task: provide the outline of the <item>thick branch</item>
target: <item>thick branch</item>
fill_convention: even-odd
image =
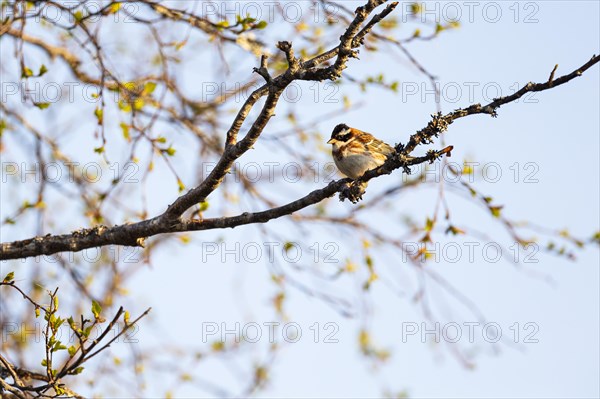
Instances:
[[[142,246],[144,238],[160,234],[187,231],[218,229],[256,223],[264,223],[270,220],[291,214],[321,201],[343,191],[352,180],[344,179],[336,181],[297,200],[282,206],[255,213],[244,213],[238,216],[198,220],[180,220],[179,215],[201,198],[205,197],[216,188],[222,179],[222,173],[228,169],[233,161],[253,145],[271,116],[279,95],[277,92],[270,92],[262,111],[243,140],[233,146],[224,154],[216,168],[219,172],[211,174],[200,186],[181,197],[162,215],[142,222],[111,227],[101,226],[76,231],[70,234],[41,237],[1,244],[0,260],[52,254],[65,251],[78,251],[88,248],[110,245]],[[471,115],[483,113],[496,116],[496,109],[503,105],[516,100],[528,92],[548,90],[572,80],[600,61],[600,57],[594,55],[589,61],[571,73],[543,83],[529,83],[512,95],[499,98],[484,106],[474,104],[467,108],[457,110],[445,115],[435,115],[429,125],[413,135],[406,146],[398,145],[396,155],[389,158],[386,163],[377,169],[366,172],[359,180],[367,181],[400,168],[406,169],[410,166],[426,162],[432,162],[440,156],[449,153],[450,147],[437,152],[431,151],[423,157],[412,157],[408,155],[420,144],[431,142],[432,138],[447,129],[448,125],[456,119]]]
[[[341,76],[347,62],[350,57],[356,58],[357,53],[354,49],[363,44],[365,36],[372,30],[373,26],[379,22],[393,11],[399,3],[395,2],[388,5],[381,13],[377,14],[360,30],[360,26],[374,9],[385,2],[385,0],[373,0],[362,7],[358,7],[355,12],[356,16],[344,34],[340,38],[340,44],[336,47],[313,58],[301,64],[303,71],[300,73],[298,78],[304,80],[316,80],[321,81],[327,79],[335,80]],[[335,57],[337,54],[337,58],[334,64],[326,68],[314,69],[319,65]]]
[[[162,216],[136,223],[116,226],[111,228],[104,226],[97,226],[91,229],[86,229],[63,235],[36,237],[31,239],[2,244],[0,251],[0,260],[15,259],[41,255],[49,255],[59,252],[69,251],[76,252],[89,248],[110,245],[143,246],[145,238],[159,234],[192,231],[231,228],[248,224],[262,223],[288,215],[317,203],[338,193],[343,191],[352,180],[347,178],[332,182],[324,188],[316,190],[301,198],[282,206],[259,212],[250,213],[246,212],[237,216],[196,220],[188,220],[172,221]],[[384,174],[388,174],[401,167],[406,167],[426,162],[431,162],[449,150],[445,149],[433,155],[406,159],[392,158],[381,167],[366,173],[361,180],[368,180]]]
[[[232,146],[227,149],[207,178],[197,187],[191,190],[186,194],[178,198],[165,212],[165,216],[170,219],[174,219],[178,218],[188,209],[194,205],[205,200],[221,183],[235,161],[250,148],[252,147],[260,135],[262,131],[274,113],[276,105],[283,90],[278,90],[269,93],[262,110],[243,140]]]
[[[227,134],[225,151],[208,177],[198,186],[176,200],[165,212],[164,217],[172,221],[181,217],[184,212],[196,204],[204,201],[221,183],[235,161],[254,145],[268,122],[273,115],[280,96],[288,85],[297,79],[306,79],[307,65],[299,63],[294,55],[291,43],[283,41],[278,43],[278,48],[285,53],[288,63],[288,70],[273,79],[267,70],[267,57],[262,55],[259,69],[254,67],[254,72],[258,73],[265,79],[266,84],[253,92],[238,113]],[[311,77],[310,80],[323,80],[324,76],[334,79],[340,76],[348,59],[355,52],[351,48],[358,45],[375,24],[380,21],[396,7],[397,3],[392,3],[381,13],[373,18],[361,32],[360,27],[372,11],[388,0],[369,0],[366,5],[356,8],[355,17],[340,39],[340,44],[337,49],[338,56],[334,65],[319,71],[323,73]],[[250,111],[259,99],[264,95],[268,95],[266,101],[262,108],[260,113],[243,140],[237,142],[237,134]]]

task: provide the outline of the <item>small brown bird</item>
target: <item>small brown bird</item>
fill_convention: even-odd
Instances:
[[[386,161],[387,157],[395,152],[394,148],[370,134],[366,132],[350,127],[345,124],[338,124],[334,129],[330,139],[327,143],[332,145],[332,154],[336,165],[340,172],[353,179],[359,178],[367,171],[379,167]]]

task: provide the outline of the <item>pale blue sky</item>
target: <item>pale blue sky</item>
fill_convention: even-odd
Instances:
[[[320,302],[295,292],[288,304],[293,321],[300,323],[306,335],[312,323],[338,322],[340,344],[313,344],[310,339],[289,346],[281,357],[271,385],[261,397],[370,397],[380,395],[382,384],[397,392],[406,388],[412,397],[595,397],[599,396],[599,260],[597,248],[580,253],[576,263],[540,254],[538,264],[525,266],[553,278],[554,286],[520,272],[507,262],[489,263],[480,257],[472,263],[462,258],[457,264],[439,263],[431,266],[481,308],[488,320],[499,323],[506,337],[515,322],[537,324],[539,343],[522,344],[518,349],[503,346],[497,355],[486,342],[468,348],[478,354],[474,371],[461,366],[446,348],[437,350],[419,341],[400,342],[402,323],[423,321],[422,316],[408,299],[399,300],[384,289],[372,292],[374,334],[394,352],[391,363],[381,369],[381,375],[372,375],[356,349],[358,321],[343,319]],[[537,103],[511,104],[501,108],[497,119],[481,116],[463,119],[452,125],[445,140],[455,146],[454,159],[470,158],[500,164],[504,178],[497,183],[479,183],[478,187],[506,205],[505,213],[516,220],[525,219],[554,228],[569,227],[573,233],[585,236],[599,227],[599,180],[598,69],[596,65],[583,77],[564,86],[529,98]],[[538,23],[514,22],[513,2],[497,2],[504,16],[495,24],[476,14],[473,23],[461,19],[462,27],[430,42],[407,45],[420,62],[439,78],[443,88],[461,87],[463,91],[457,102],[441,104],[444,111],[470,104],[468,86],[474,87],[475,102],[483,102],[495,92],[483,93],[483,87],[500,87],[505,95],[529,81],[545,81],[554,65],[559,63],[558,75],[572,71],[599,51],[598,2],[551,2],[518,3],[521,12],[535,12]],[[172,267],[154,270],[142,279],[150,292],[164,286],[165,278],[174,274],[173,259],[177,259],[177,274],[199,276],[176,282],[177,292],[157,308],[157,314],[173,305],[182,308],[182,314],[196,311],[200,320],[234,323],[239,305],[230,295],[239,288],[230,288],[233,276],[244,269],[244,299],[258,320],[271,320],[259,310],[269,304],[263,293],[266,275],[262,264],[201,266],[194,258],[196,250],[166,254],[161,260]],[[418,94],[406,97],[371,88],[362,100],[363,107],[321,125],[325,135],[339,121],[375,133],[390,142],[404,140],[412,132],[424,126],[435,108],[430,94],[423,103]],[[427,81],[413,68],[389,62],[378,64],[372,56],[362,55],[363,62],[351,63],[347,72],[354,77],[384,73],[388,79],[420,86]],[[462,223],[487,229],[498,237],[505,237],[483,212],[464,202],[452,201],[453,215]],[[398,205],[409,214],[422,215],[422,209],[434,209],[431,191],[402,197]],[[512,164],[536,163],[538,183],[525,184],[523,174],[515,184]],[[252,241],[244,237],[251,229],[242,229],[225,235],[230,240]],[[319,103],[309,118],[327,112]],[[200,325],[184,334],[192,342]],[[191,292],[198,293],[197,301],[185,303]],[[205,309],[201,304],[210,299],[216,306]],[[477,321],[458,316],[445,321]],[[260,160],[262,155],[251,154],[249,159]],[[193,387],[185,392],[194,395]]]
[[[369,304],[358,319],[345,319],[321,301],[290,288],[286,308],[291,320],[302,327],[304,337],[281,352],[268,387],[259,397],[372,397],[382,395],[382,387],[394,392],[407,390],[411,397],[592,397],[600,396],[599,253],[593,246],[577,254],[576,262],[539,253],[537,264],[526,264],[523,272],[504,260],[494,263],[485,260],[479,249],[473,262],[463,255],[458,263],[441,262],[428,264],[481,309],[488,321],[498,323],[505,338],[512,338],[511,326],[518,322],[522,333],[525,322],[540,327],[535,336],[540,342],[495,346],[480,340],[472,344],[460,339],[462,349],[475,354],[475,370],[462,367],[447,347],[421,342],[417,335],[401,342],[403,325],[424,322],[423,314],[408,295],[399,298],[377,282],[368,294]],[[503,176],[498,182],[477,182],[477,188],[505,206],[503,213],[512,219],[527,220],[555,229],[568,227],[573,234],[586,238],[599,229],[599,130],[599,69],[597,64],[581,77],[563,86],[530,97],[531,102],[506,105],[498,110],[499,117],[473,116],[454,122],[446,136],[446,143],[454,145],[453,162],[466,159],[499,164]],[[559,64],[557,76],[570,72],[600,51],[599,2],[538,1],[534,2],[479,2],[427,3],[427,8],[449,16],[455,6],[462,11],[461,26],[429,42],[412,42],[405,47],[435,76],[452,101],[456,87],[461,89],[455,102],[442,101],[443,112],[486,100],[498,86],[505,95],[529,81],[546,81],[554,65]],[[154,268],[141,271],[130,283],[132,314],[152,305],[152,317],[139,331],[140,344],[169,343],[200,349],[202,322],[236,324],[254,320],[260,323],[274,321],[270,301],[275,292],[266,262],[220,262],[219,254],[202,264],[203,246],[198,242],[187,247],[178,243],[154,256]],[[399,54],[375,55],[362,52],[360,62],[349,62],[348,75],[357,78],[384,73],[389,81],[399,80],[401,89],[418,87],[417,94],[397,94],[371,87],[366,94],[346,87],[342,90],[362,105],[317,126],[325,136],[339,121],[373,133],[390,143],[405,141],[410,134],[426,125],[435,109],[432,94],[421,100],[422,88],[428,81]],[[452,195],[448,198],[456,224],[476,227],[506,244],[510,239],[485,211]],[[366,316],[378,343],[392,351],[392,359],[375,373],[358,351],[357,334]],[[434,209],[436,190],[424,190],[401,196],[394,209],[423,221]],[[430,282],[428,293],[445,316],[441,323],[478,321],[453,299],[444,307],[448,295]],[[387,252],[374,257],[380,274],[398,282],[416,281],[413,271]],[[167,172],[150,176],[149,210],[157,214],[176,196],[176,190],[165,189]],[[196,233],[209,243],[223,237],[227,243],[263,243],[253,226],[230,231]],[[345,242],[321,229],[307,238],[312,244],[339,243],[339,260],[356,253],[357,240]],[[308,120],[339,109],[341,103],[331,104],[304,97],[295,107]],[[313,343],[311,325],[335,322],[339,343]],[[289,161],[285,153],[273,154],[267,145],[258,144],[256,150],[239,162]],[[198,69],[185,74],[190,94],[202,84],[195,75],[212,68],[199,48]],[[163,370],[155,380],[148,381],[150,392],[160,395],[174,384]],[[286,185],[284,198],[291,200],[325,183]],[[201,368],[204,378],[225,381],[236,376],[216,366]],[[369,194],[374,194],[401,178],[399,172],[370,183]],[[380,213],[372,217],[392,235],[403,229]],[[355,298],[357,289],[347,280],[333,292]],[[180,159],[197,156],[173,135]],[[190,397],[200,395],[199,386],[185,385],[176,393]],[[525,183],[526,163],[534,163],[536,183]],[[285,235],[290,219],[271,222],[269,226]],[[353,206],[333,200],[330,209],[335,214]],[[196,166],[183,170],[183,181],[192,183]],[[244,359],[251,364],[254,349],[260,354],[266,343],[263,339]],[[231,67],[242,81],[246,70],[236,63]],[[530,275],[529,270],[553,279],[552,284]],[[281,131],[276,118],[265,133]],[[514,163],[519,162],[521,176],[514,182]],[[330,160],[325,152],[315,155],[321,164]],[[414,28],[410,25],[399,30],[406,38]],[[322,282],[305,277],[304,281],[319,287]],[[287,105],[283,103],[277,112],[283,119]],[[497,22],[493,23],[495,9],[502,10]],[[473,22],[465,18],[472,6]],[[305,82],[302,93],[312,93]]]

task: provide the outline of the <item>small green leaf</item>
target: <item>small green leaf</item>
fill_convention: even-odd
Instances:
[[[73,14],[73,15],[76,21],[77,22],[81,22],[83,18],[83,13],[80,9]]]
[[[202,201],[204,202],[199,203],[199,211],[202,212],[206,211],[209,207],[209,203],[206,201]]]
[[[103,109],[99,107],[97,107],[94,112],[95,117],[96,116],[98,123],[98,125],[102,125],[103,123]]]
[[[388,18],[379,23],[379,26],[383,29],[388,30],[396,28],[398,25],[398,21],[397,19],[392,17],[393,18]]]
[[[77,348],[74,346],[69,346],[68,351],[70,357],[73,357],[77,351]]]
[[[157,85],[155,82],[148,82],[144,85],[143,94],[147,95],[153,93]]]
[[[34,103],[34,106],[38,107],[39,109],[43,110],[49,107],[50,105],[50,103],[48,102],[43,102],[39,103]]]
[[[94,152],[100,154],[104,153],[105,149],[104,146],[100,146],[102,147],[98,147],[94,148]]]
[[[70,372],[70,374],[75,375],[80,374],[84,369],[85,368],[81,366],[74,369],[74,370]]]
[[[132,108],[131,105],[123,100],[119,100],[118,105],[118,107],[121,111],[126,112],[131,112]]]
[[[137,91],[138,87],[138,85],[137,83],[132,81],[128,81],[128,82],[123,83],[123,85],[128,91],[133,92]]]
[[[24,67],[22,71],[21,79],[22,78],[27,78],[33,76],[33,72],[30,68],[26,67]]]
[[[119,2],[118,2],[111,4],[111,6],[109,8],[109,13],[114,13],[118,12],[121,7],[121,3]]]
[[[129,141],[130,140],[129,127],[126,123],[122,122],[121,121],[120,125],[122,132],[124,138]]]
[[[59,317],[54,320],[53,321],[51,326],[55,331],[58,330],[65,320]]]
[[[11,272],[7,274],[2,281],[4,283],[10,284],[15,278],[15,272]]]
[[[93,325],[91,325],[87,327],[81,332],[82,337],[88,338],[91,332],[91,330],[93,327]]]
[[[3,280],[3,283],[11,283],[14,279],[14,271],[12,271],[8,273]]]
[[[501,208],[502,210],[503,206],[492,206],[488,208],[490,209],[490,211],[494,217],[499,218],[501,215]]]
[[[433,219],[427,218],[426,220],[425,231],[428,232],[432,230],[434,226],[435,223]]]
[[[134,100],[133,107],[136,110],[140,110],[144,107],[145,103],[143,99],[141,98],[137,98]]]
[[[52,352],[54,352],[67,349],[68,348],[64,345],[60,342],[60,341],[56,342],[56,343],[52,349]]]
[[[47,68],[43,63],[40,67],[38,74],[39,77],[43,76],[47,71],[48,73],[48,69]]]
[[[169,156],[173,156],[176,152],[176,151],[173,147],[169,146],[166,150],[164,150]]]
[[[92,307],[91,309],[93,314],[96,319],[98,319],[100,318],[100,314],[102,310],[102,309],[100,305],[97,301],[93,300],[92,301]]]
[[[266,21],[262,20],[255,25],[256,30],[257,29],[263,29],[267,27],[268,23]]]

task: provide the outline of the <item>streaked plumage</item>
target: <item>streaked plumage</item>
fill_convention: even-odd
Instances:
[[[389,155],[394,153],[394,148],[368,133],[348,126],[344,124],[339,124],[334,129],[330,139],[327,143],[332,145],[332,154],[336,165],[341,173],[353,179],[357,179],[367,171],[381,166],[386,160]]]

